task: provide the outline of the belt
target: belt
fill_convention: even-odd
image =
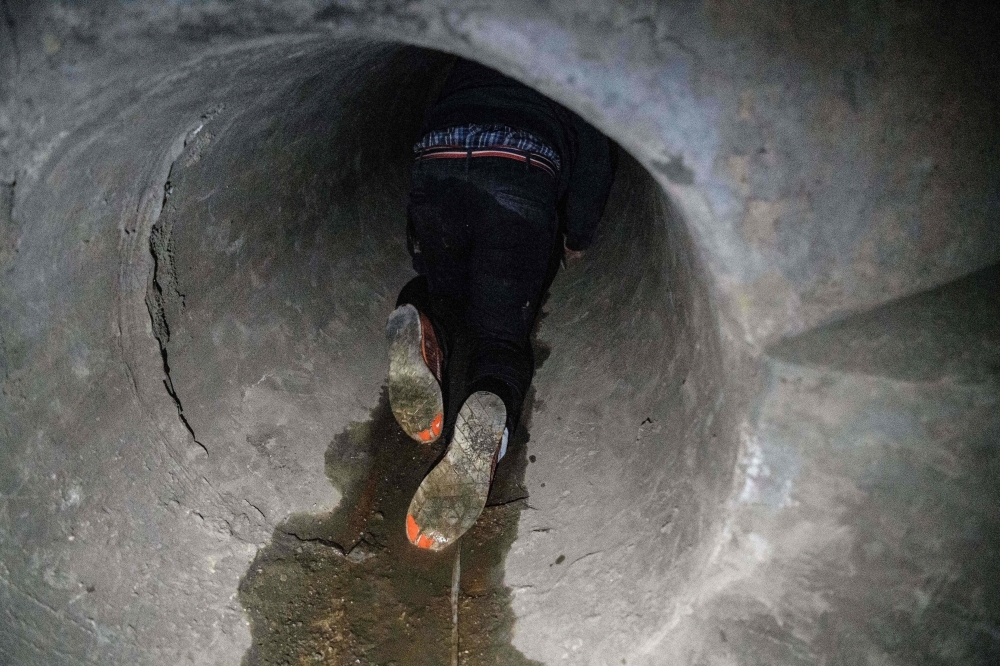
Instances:
[[[528,151],[522,151],[504,146],[491,146],[483,148],[470,149],[458,146],[442,146],[428,148],[420,151],[415,160],[430,159],[451,159],[485,157],[496,157],[515,160],[526,164],[530,167],[535,166],[556,178],[558,170],[551,160],[539,154]]]

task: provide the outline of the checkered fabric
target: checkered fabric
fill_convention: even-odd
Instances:
[[[555,150],[530,133],[503,125],[486,125],[468,124],[428,132],[414,147],[414,152],[418,153],[433,148],[453,147],[468,149],[481,149],[499,146],[530,152],[543,156],[553,163],[557,169],[561,168],[560,158]]]

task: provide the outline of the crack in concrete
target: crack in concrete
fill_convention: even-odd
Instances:
[[[177,289],[170,242],[170,229],[161,216],[154,225],[150,234],[149,249],[153,262],[152,272],[146,299],[147,309],[150,317],[153,334],[157,341],[161,356],[164,376],[163,383],[167,393],[175,405],[179,419],[193,441],[208,455],[208,449],[197,437],[192,425],[184,413],[184,408],[173,382],[168,355],[167,344],[170,338],[170,329],[166,314],[166,305],[167,293],[164,287],[164,282],[172,289],[169,297],[179,302],[180,307],[184,307],[184,295]],[[170,179],[176,158],[169,169],[164,187],[164,193],[160,211],[166,210],[169,198],[174,189]]]
[[[184,414],[183,406],[174,388],[169,367],[166,349],[161,341],[160,346],[165,377],[163,381],[166,391],[176,406],[179,420],[191,436],[192,439],[208,456],[209,452],[206,446],[198,440],[192,426]]]
[[[13,225],[13,212],[17,180],[14,179],[8,182],[0,182],[0,223],[7,225]]]
[[[0,18],[5,26],[10,37],[11,50],[13,54],[14,70],[15,74],[20,71],[20,49],[17,34],[17,23],[10,9],[8,0],[0,0]]]
[[[295,531],[279,527],[278,532],[283,535],[294,539],[299,542],[317,544],[331,548],[341,555],[346,556],[350,554],[363,540],[361,540],[350,548],[345,548],[336,542],[328,538],[318,537],[304,537],[299,535]]]
[[[8,181],[0,180],[0,265],[7,263],[19,250],[19,243],[17,231],[14,222],[14,208],[17,180],[15,178]],[[4,174],[0,173],[1,180]]]

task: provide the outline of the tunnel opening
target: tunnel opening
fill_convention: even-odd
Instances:
[[[301,561],[307,570],[328,555],[365,567],[366,551],[351,548],[373,534],[372,517],[389,512],[374,502],[351,539],[328,533],[355,510],[351,487],[385,470],[372,465],[374,439],[352,436],[372,413],[377,425],[385,367],[383,324],[399,290],[413,274],[403,240],[411,147],[452,56],[412,46],[309,37],[223,50],[161,80],[130,108],[109,114],[97,137],[134,123],[139,143],[153,147],[138,160],[144,167],[110,164],[102,177],[139,180],[139,210],[124,212],[114,300],[124,367],[146,418],[166,445],[172,482],[156,499],[178,522],[161,530],[180,546],[171,563],[210,600],[227,592],[218,572],[243,579],[246,593],[266,562]],[[617,146],[618,171],[596,244],[583,262],[558,274],[536,332],[536,344],[551,350],[535,377],[529,427],[494,500],[499,506],[468,546],[468,567],[505,607],[487,606],[507,646],[484,643],[473,664],[505,654],[545,660],[603,621],[616,628],[603,636],[595,658],[613,664],[637,651],[634,636],[652,634],[704,551],[729,490],[736,451],[735,425],[725,422],[726,378],[710,292],[685,226],[652,174]],[[189,607],[185,594],[152,584],[136,593],[120,580],[96,585],[111,606],[137,593],[148,607]],[[99,142],[85,139],[68,150],[74,160],[110,160]],[[249,653],[250,664],[290,658],[289,645]],[[156,635],[155,612],[130,617],[134,633]],[[260,613],[252,641],[263,640],[282,617]],[[629,145],[628,130],[589,119],[619,144]],[[141,503],[139,485],[106,502]],[[232,603],[222,614],[255,613]],[[104,238],[88,248],[109,249],[115,242]],[[545,616],[545,623],[518,621]]]
[[[191,439],[212,459],[222,456],[231,464],[221,483],[238,489],[261,516],[278,515],[290,489],[320,497],[326,492],[320,455],[346,415],[357,420],[357,405],[371,405],[385,379],[382,327],[398,290],[412,274],[403,239],[409,165],[424,110],[435,94],[452,57],[413,47],[359,44],[308,48],[283,57],[291,64],[243,73],[234,89],[242,99],[219,101],[202,114],[168,172],[162,211],[151,229],[152,272],[145,299],[164,360],[164,384]],[[718,346],[705,287],[699,283],[692,249],[662,190],[645,169],[618,147],[618,173],[596,243],[586,261],[559,274],[537,331],[537,342],[553,350],[538,372],[529,448],[533,463],[526,477],[512,480],[519,511],[496,519],[526,542],[508,579],[534,576],[543,569],[555,591],[542,604],[584,617],[627,616],[639,605],[668,603],[664,590],[682,585],[686,555],[696,548],[722,497],[735,451],[725,449],[714,421],[721,391]],[[373,501],[361,517],[349,491],[333,514],[361,520],[355,538],[325,534],[337,520],[311,524],[302,515],[277,529],[286,537],[337,544],[345,554],[371,531],[367,520],[393,511]],[[396,473],[374,464],[374,447],[401,443],[342,436],[326,452],[326,473],[335,480]],[[256,634],[282,636],[271,628],[294,603],[276,607],[259,594],[248,596],[258,601]],[[248,578],[267,580],[267,561],[286,568],[304,546],[294,543],[256,561]],[[598,599],[595,588],[621,576],[644,581],[632,596]],[[251,663],[265,663],[291,648],[259,641]],[[532,596],[507,596],[522,614],[536,612]],[[519,530],[517,512],[535,505],[546,508]],[[311,624],[325,637],[333,609]],[[285,640],[315,650],[316,642],[286,635]],[[625,656],[628,645],[607,647]]]

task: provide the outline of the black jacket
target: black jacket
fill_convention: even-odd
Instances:
[[[584,250],[592,243],[609,193],[614,170],[610,141],[575,114],[526,86],[482,65],[459,58],[455,64],[444,85],[437,101],[428,111],[424,125],[424,132],[467,124],[499,124],[532,133],[556,150],[562,160],[559,179],[559,206],[566,234],[566,246],[572,250]]]

